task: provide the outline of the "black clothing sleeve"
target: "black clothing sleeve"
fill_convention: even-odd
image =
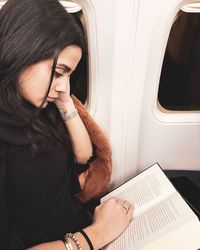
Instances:
[[[17,232],[17,229],[13,227],[12,226],[9,222],[6,205],[5,190],[5,181],[6,171],[5,162],[6,146],[2,143],[0,143],[0,249],[11,250],[24,250],[26,249],[23,243],[20,239],[20,237]]]
[[[91,163],[97,158],[96,147],[93,143],[92,145],[92,155],[85,164],[81,164],[77,163],[75,165],[75,171],[77,175],[79,175],[84,172],[89,168],[90,163]]]
[[[72,168],[71,179],[71,183],[70,188],[71,186],[71,191],[73,194],[77,194],[77,193],[81,192],[81,187],[79,182],[79,178],[78,178],[80,174],[86,171],[89,167],[90,163],[91,163],[95,160],[97,156],[96,152],[96,148],[94,144],[92,144],[92,155],[85,164],[80,164],[75,162],[73,167]]]

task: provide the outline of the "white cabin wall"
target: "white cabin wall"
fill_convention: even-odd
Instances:
[[[165,169],[200,169],[200,156],[199,152],[200,144],[200,113],[196,112],[191,114],[161,112],[157,104],[157,96],[159,80],[162,62],[169,33],[173,19],[183,1],[179,0],[127,0],[123,1],[117,0],[77,0],[84,8],[89,24],[90,70],[90,93],[88,103],[89,110],[91,114],[104,130],[110,140],[113,151],[113,166],[112,185],[116,185],[157,161]],[[93,21],[92,25],[89,23]]]
[[[147,1],[143,2],[139,0],[131,1],[126,1],[123,7],[121,1],[117,1],[118,9],[115,25],[115,37],[114,41],[115,47],[114,74],[112,93],[112,113],[111,126],[111,141],[113,149],[113,163],[114,167],[113,176],[113,180],[117,182],[123,181],[138,172],[138,151],[141,109],[143,94],[144,80],[147,60],[144,59],[148,54],[148,50],[151,33],[152,13],[149,12],[149,4]],[[151,2],[151,7],[154,2]]]
[[[134,117],[135,122],[132,123],[133,114],[139,114],[140,105],[141,101],[137,103],[139,104],[135,113],[133,110],[134,106],[132,102],[130,103],[132,89],[134,88],[134,82],[132,79],[134,59],[135,43],[137,30],[137,26],[140,3],[139,1],[127,1],[123,3],[120,1],[116,1],[115,25],[114,28],[115,33],[114,38],[114,54],[113,75],[112,92],[111,115],[111,123],[110,136],[113,152],[113,180],[118,182],[124,179],[124,175],[136,168],[137,156],[137,132],[133,136],[134,140],[131,139],[131,148],[132,148],[130,157],[134,159],[131,164],[127,164],[127,153],[129,150],[129,146],[127,141],[130,137],[128,129],[129,124],[134,124],[133,130],[137,131],[138,127],[138,119]],[[139,97],[139,91],[137,96]]]
[[[109,1],[105,0],[97,1],[77,0],[76,2],[81,5],[86,16],[86,21],[88,29],[87,31],[88,35],[89,47],[89,64],[90,74],[89,73],[90,80],[89,85],[90,92],[88,98],[88,109],[90,113],[100,125],[104,130],[109,137],[110,131],[110,119],[111,99],[113,76],[113,62],[114,58],[113,51],[113,37],[114,32],[113,28],[115,19],[115,10],[114,1]]]
[[[167,3],[158,1],[157,6],[157,12],[151,41],[150,52],[148,59],[148,68],[146,72],[146,77],[143,97],[141,118],[140,137],[140,143],[138,146],[140,150],[138,161],[140,169],[142,169],[155,161],[159,162],[163,168],[168,169],[200,170],[200,156],[199,152],[200,146],[200,112],[169,112],[165,111],[161,112],[158,107],[157,98],[158,87],[162,62],[169,33],[175,15],[183,4],[192,1],[179,1],[169,0]]]

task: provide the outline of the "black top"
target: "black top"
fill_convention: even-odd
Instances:
[[[24,139],[24,135],[18,131],[22,128],[16,126],[10,117],[0,113],[0,249],[5,250],[23,250],[40,243],[61,239],[68,232],[74,232],[90,224],[91,218],[88,212],[77,198],[75,198],[75,193],[80,192],[80,187],[75,164],[69,163],[65,148],[61,143],[57,142],[57,146],[56,154],[53,147],[48,147],[46,151],[33,156],[30,144]],[[42,112],[46,112],[45,108]]]

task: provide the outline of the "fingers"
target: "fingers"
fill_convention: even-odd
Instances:
[[[56,84],[55,89],[57,92],[61,92],[65,93],[66,91],[66,86],[62,85],[57,85]]]
[[[128,215],[128,217],[132,218],[133,214],[134,206],[129,202],[126,200],[121,199],[114,197],[112,197],[107,200],[101,203],[100,206],[108,202],[109,203],[115,206],[117,205],[122,209],[124,213]]]
[[[134,208],[132,204],[130,204],[130,202],[126,200],[115,198],[114,198],[119,206],[122,208],[123,208],[124,212],[128,215],[128,217],[132,218],[133,214],[133,212]],[[113,199],[113,198],[114,197],[110,198]]]
[[[130,206],[129,202],[125,200],[123,203],[123,207],[125,210],[127,214],[130,208]]]
[[[134,209],[133,205],[131,205],[128,211],[127,216],[130,221],[130,223],[133,217],[133,213]]]
[[[122,207],[123,207],[124,200],[120,199],[116,199],[118,205]]]
[[[131,204],[126,200],[119,199],[117,200],[118,206],[119,204],[121,208],[122,207],[126,214],[127,213],[128,213],[131,206]]]
[[[128,221],[129,219],[129,223],[130,223],[133,217],[134,206],[127,201],[125,199],[122,204],[124,205],[122,206],[125,211],[125,212],[127,216]]]

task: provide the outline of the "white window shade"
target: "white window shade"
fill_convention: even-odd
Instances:
[[[65,8],[67,11],[67,12],[72,13],[74,13],[79,11],[83,8],[78,4],[73,2],[67,1],[62,0],[64,1],[59,1]]]
[[[182,11],[189,13],[200,13],[200,2],[196,2],[188,4],[187,4],[182,7],[181,8]]]
[[[0,1],[0,8],[7,2],[5,1]]]
[[[67,1],[62,0],[64,1],[59,1],[65,8],[67,11],[67,12],[71,13],[75,13],[81,10],[83,8],[78,4],[73,2]],[[0,0],[0,9],[6,2],[7,1],[2,1]]]

